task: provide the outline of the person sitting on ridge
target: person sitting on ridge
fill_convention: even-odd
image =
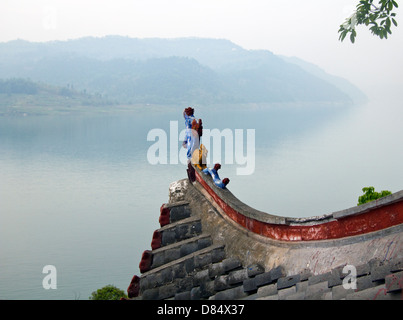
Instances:
[[[227,178],[224,178],[222,181],[220,178],[217,171],[221,168],[221,166],[219,163],[215,164],[213,168],[207,168],[201,171],[205,174],[210,174],[212,178],[215,185],[223,189],[227,187],[225,186],[231,181]]]

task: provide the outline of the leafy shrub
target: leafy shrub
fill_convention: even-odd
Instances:
[[[357,205],[361,205],[368,202],[384,197],[393,193],[390,191],[384,190],[379,193],[374,191],[375,190],[374,187],[370,186],[371,187],[365,187],[361,190],[365,193],[363,195],[359,196]]]
[[[119,300],[122,298],[127,298],[127,296],[124,291],[112,285],[108,285],[98,290],[93,292],[89,298],[91,300]]]

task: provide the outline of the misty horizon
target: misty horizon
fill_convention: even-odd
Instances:
[[[256,103],[260,104],[285,103],[363,103],[366,99],[365,95],[355,86],[345,79],[328,74],[317,66],[295,57],[291,58],[278,56],[267,50],[247,50],[226,39],[190,38],[164,39],[157,38],[143,39],[118,36],[88,37],[74,40],[45,42],[13,41],[0,44],[0,77],[4,79],[21,78],[61,87],[60,91],[73,96],[73,89],[79,92],[100,95],[113,104],[210,104]]]
[[[85,37],[103,37],[109,35],[127,36],[133,38],[164,38],[168,39],[189,37],[221,39],[226,39],[248,50],[268,50],[277,55],[296,57],[319,66],[327,73],[347,79],[368,95],[385,97],[398,98],[403,85],[399,70],[403,69],[401,57],[403,53],[403,32],[399,24],[388,40],[381,40],[371,35],[364,25],[357,28],[358,35],[355,44],[338,41],[337,29],[354,10],[355,4],[348,0],[323,2],[318,0],[277,2],[265,1],[188,1],[173,0],[169,1],[156,0],[147,2],[120,0],[112,3],[104,0],[83,2],[59,0],[50,2],[45,0],[36,1],[18,0],[16,1],[5,1],[0,4],[0,27],[3,31],[0,37],[0,42],[5,42],[15,39],[43,42],[48,41],[60,41]],[[399,22],[399,7],[397,17]]]

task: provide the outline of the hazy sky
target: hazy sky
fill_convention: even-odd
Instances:
[[[392,36],[387,40],[381,40],[371,35],[365,27],[357,27],[358,37],[354,45],[346,40],[342,44],[338,39],[338,27],[353,11],[359,0],[290,0],[284,1],[262,0],[82,0],[0,0],[0,42],[21,39],[36,41],[63,40],[89,36],[120,35],[139,38],[154,37],[168,38],[181,37],[189,37],[222,38],[230,40],[246,49],[267,49],[276,54],[295,56],[316,64],[329,73],[345,77],[368,93],[372,93],[389,88],[390,92],[399,94],[403,89],[403,81],[400,76],[403,69],[403,19],[398,11],[397,19],[400,23],[398,28],[394,28]]]

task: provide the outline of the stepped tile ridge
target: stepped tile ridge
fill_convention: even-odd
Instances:
[[[169,203],[161,205],[160,214],[160,228],[155,231],[152,238],[151,250],[145,250],[140,264],[141,276],[134,275],[128,289],[129,298],[135,300],[349,300],[403,300],[403,225],[400,221],[403,204],[403,192],[398,192],[387,199],[359,208],[353,208],[326,215],[301,219],[278,217],[251,210],[227,191],[219,190],[207,179],[199,177],[194,183],[186,179],[173,182],[169,188]],[[301,238],[285,237],[285,228],[313,228],[313,234],[318,226],[328,228],[344,222],[346,230],[357,227],[357,222],[352,223],[351,217],[359,218],[367,229],[349,234],[339,233],[337,237],[315,237],[305,241]],[[267,237],[262,230],[263,226],[252,220],[268,223],[279,237]],[[388,223],[380,226],[373,212],[389,217]],[[378,228],[371,229],[371,223]]]

